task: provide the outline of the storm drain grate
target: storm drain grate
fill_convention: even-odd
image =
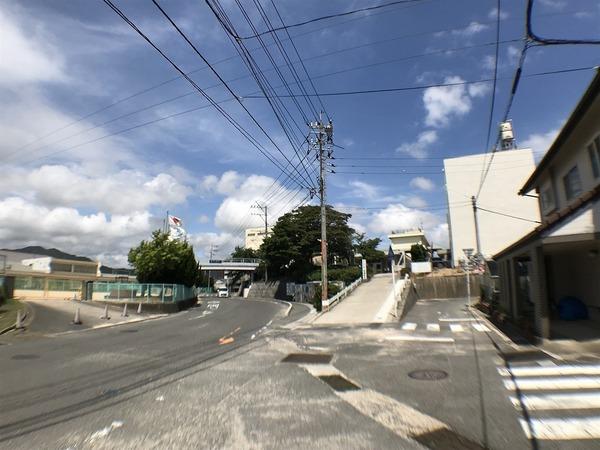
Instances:
[[[11,359],[16,360],[31,360],[40,358],[40,356],[35,354],[17,354],[13,356],[12,355]]]
[[[413,371],[408,374],[409,377],[417,380],[430,381],[440,380],[447,378],[448,374],[447,372],[441,370],[431,369],[427,369],[425,370],[417,370]]]
[[[318,378],[326,383],[336,391],[342,392],[355,390],[359,390],[361,388],[347,379],[339,375],[323,375]]]
[[[332,358],[332,354],[316,353],[293,353],[288,355],[281,361],[286,363],[307,364],[329,364]]]

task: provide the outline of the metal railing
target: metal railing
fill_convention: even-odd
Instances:
[[[117,282],[105,282],[99,281],[93,282],[91,296],[88,300],[102,300],[122,302],[128,301],[133,302],[160,303],[173,303],[197,297],[195,288],[177,284],[139,283]]]
[[[208,264],[236,263],[256,264],[260,264],[261,260],[256,258],[229,258],[225,259],[213,259],[209,260]]]
[[[341,291],[330,298],[322,302],[322,311],[324,312],[328,311],[333,308],[333,307],[344,299],[358,287],[362,282],[362,278],[359,278],[352,283]]]

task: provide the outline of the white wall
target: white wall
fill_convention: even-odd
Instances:
[[[538,199],[518,195],[519,190],[535,168],[533,152],[529,149],[517,149],[519,150],[498,151],[495,155],[478,201],[478,207],[533,220],[539,220]],[[449,206],[449,215],[453,263],[457,264],[459,259],[464,258],[462,248],[476,248],[475,227],[472,207],[470,201],[471,196],[477,194],[484,162],[489,161],[490,155],[480,154],[444,160],[446,184]],[[536,228],[537,224],[478,210],[478,216],[482,254],[489,258]]]

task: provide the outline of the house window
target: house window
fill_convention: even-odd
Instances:
[[[581,182],[577,166],[574,166],[563,178],[564,187],[567,200],[571,200],[577,196],[581,193]]]
[[[588,146],[588,150],[591,162],[592,169],[594,178],[600,178],[600,134]]]
[[[547,212],[552,210],[555,209],[555,205],[554,198],[551,187],[542,190],[541,195],[541,200],[542,210],[543,212]]]

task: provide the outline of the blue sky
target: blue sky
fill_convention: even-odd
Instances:
[[[262,223],[250,205],[267,200],[273,221],[303,200],[308,192],[294,189],[294,183],[278,177],[281,171],[257,151],[146,43],[100,0],[72,1],[33,1],[21,2],[0,1],[0,103],[0,152],[4,172],[1,205],[0,245],[7,247],[37,244],[95,257],[109,264],[125,265],[127,250],[159,226],[167,210],[181,218],[201,260],[212,243],[218,246],[221,257],[242,241],[242,228]],[[329,175],[328,202],[353,215],[352,225],[371,236],[384,236],[392,230],[423,225],[434,243],[448,243],[441,158],[484,152],[491,95],[491,82],[403,92],[321,97],[335,124],[335,174]],[[415,86],[486,79],[492,76],[495,35],[495,0],[425,0],[291,28],[290,34],[319,93]],[[593,75],[592,70],[522,80],[511,114],[519,147],[531,147],[542,156]],[[115,1],[125,14],[202,87],[275,156],[274,147],[150,1]],[[164,0],[161,4],[240,98],[258,92],[258,86],[205,2],[193,0]],[[537,33],[549,37],[600,38],[600,2],[596,0],[536,0],[534,26]],[[501,10],[500,55],[494,125],[500,120],[506,104],[524,30],[525,1],[503,0]],[[599,64],[597,46],[567,46],[530,49],[523,74]],[[308,1],[276,1],[285,24],[381,3],[376,1]],[[243,103],[290,159],[295,156],[266,99],[244,98]],[[273,67],[254,39],[247,42],[258,65],[280,95],[284,93]],[[241,34],[252,34],[233,0],[220,2]],[[252,1],[241,0],[259,30],[266,29]],[[302,132],[307,128],[290,98],[285,103]],[[264,39],[277,65],[284,62],[270,35]],[[271,1],[260,1],[273,23],[279,23]],[[296,61],[294,50],[284,33],[279,34],[287,53]],[[293,75],[283,66],[282,72],[289,83]]]

